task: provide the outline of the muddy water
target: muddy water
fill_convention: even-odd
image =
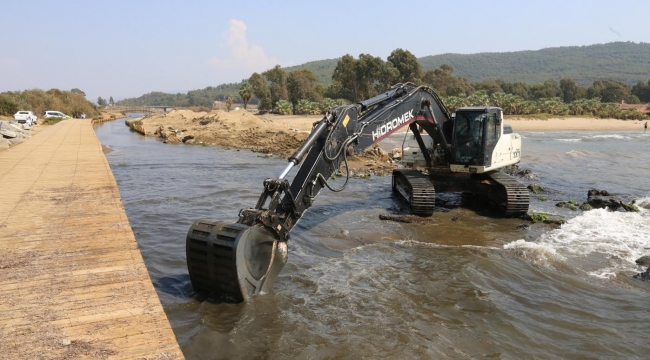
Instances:
[[[524,133],[523,166],[536,172],[536,182],[549,189],[548,201],[532,200],[532,210],[558,213],[571,220],[561,228],[534,224],[528,230],[516,228],[524,221],[498,218],[480,205],[459,208],[464,199],[456,195],[443,197],[439,205],[447,208],[435,213],[430,223],[417,225],[380,221],[378,215],[398,206],[390,196],[390,177],[356,178],[342,194],[323,191],[292,233],[288,262],[271,293],[241,304],[217,304],[193,300],[185,263],[184,237],[193,220],[205,217],[235,221],[240,208],[254,205],[261,191],[263,178],[277,176],[287,164],[284,159],[258,157],[256,153],[207,147],[166,144],[134,134],[120,120],[95,127],[100,141],[114,151],[106,155],[119,185],[125,207],[152,279],[187,359],[278,358],[319,359],[346,358],[463,358],[467,357],[532,358],[646,358],[650,348],[646,337],[649,323],[648,296],[650,285],[629,278],[641,269],[634,265],[635,258],[650,252],[650,154],[647,150],[650,136],[640,133]],[[596,187],[640,199],[641,213],[575,212],[554,207],[556,200],[586,200],[586,190]],[[395,136],[385,146],[391,148],[402,141]]]

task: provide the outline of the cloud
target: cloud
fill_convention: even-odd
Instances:
[[[210,63],[215,66],[222,68],[245,70],[248,72],[259,72],[264,71],[280,63],[278,59],[271,58],[266,54],[261,46],[255,45],[249,45],[246,35],[247,27],[245,23],[241,20],[231,19],[229,22],[229,28],[224,34],[226,47],[228,54],[224,57],[214,57],[210,59]]]

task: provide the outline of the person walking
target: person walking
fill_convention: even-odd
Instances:
[[[648,127],[648,122],[646,121],[644,125],[644,132],[646,132]]]

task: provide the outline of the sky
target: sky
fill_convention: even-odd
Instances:
[[[98,97],[120,99],[139,96],[154,91],[175,93],[247,79],[254,72],[262,72],[276,65],[289,66],[312,61],[365,53],[385,59],[395,49],[402,48],[419,57],[448,53],[507,52],[565,46],[581,46],[619,41],[650,42],[650,1],[559,0],[529,1],[413,0],[393,1],[375,0],[229,1],[105,0],[61,1],[2,0],[0,23],[0,92],[33,89],[82,89],[91,101],[96,102]]]

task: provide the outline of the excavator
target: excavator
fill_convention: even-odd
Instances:
[[[190,228],[186,238],[186,257],[191,283],[196,293],[208,294],[223,301],[242,302],[257,294],[269,292],[279,273],[287,261],[290,233],[323,188],[338,192],[345,188],[349,179],[347,156],[358,154],[407,126],[410,139],[403,147],[402,161],[406,167],[392,171],[392,190],[395,196],[406,202],[414,215],[430,216],[434,213],[436,192],[468,192],[485,198],[506,216],[520,216],[528,211],[529,195],[527,188],[500,170],[518,163],[521,157],[521,137],[503,122],[502,110],[497,107],[466,107],[456,109],[452,115],[437,94],[429,87],[406,83],[395,85],[384,93],[363,101],[334,108],[326,113],[322,119],[314,124],[309,136],[288,159],[288,164],[278,177],[265,179],[262,192],[255,207],[240,210],[238,220],[233,223],[207,219],[198,220]],[[345,181],[338,189],[328,181],[344,163],[346,171]],[[290,183],[285,177],[299,164],[299,169]]]

